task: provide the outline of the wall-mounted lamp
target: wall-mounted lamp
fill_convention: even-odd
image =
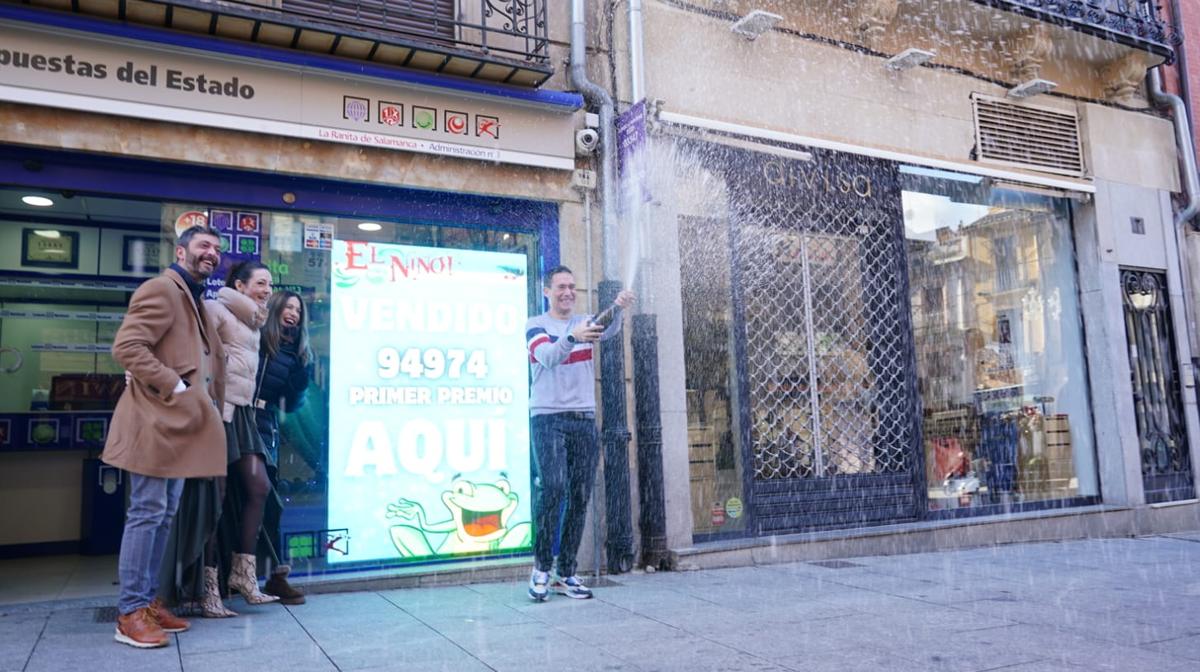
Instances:
[[[1057,87],[1057,83],[1042,79],[1033,79],[1021,83],[1008,90],[1007,97],[1015,99],[1023,99],[1051,91]]]
[[[930,60],[935,56],[935,52],[912,48],[908,48],[886,60],[885,67],[891,71],[900,71],[910,69],[922,65]]]
[[[784,18],[780,15],[760,10],[753,10],[737,21],[731,27],[731,31],[752,41],[770,30]]]

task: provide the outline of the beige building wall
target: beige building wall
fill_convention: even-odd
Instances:
[[[884,57],[784,32],[768,32],[752,42],[731,32],[729,20],[686,11],[652,0],[645,5],[645,89],[648,99],[661,99],[666,111],[935,159],[969,163],[975,142],[971,94],[977,93],[1004,98],[1008,86],[950,69],[922,67],[900,72],[887,71]],[[1089,176],[1127,181],[1148,187],[1175,191],[1178,185],[1172,124],[1150,112],[1043,94],[1028,101],[1033,104],[1078,112],[1087,126],[1085,141]],[[1045,76],[1066,81],[1100,81],[1087,62],[1051,61]],[[966,54],[978,55],[980,49],[964,50],[960,61],[948,63],[983,75],[996,74],[971,61]],[[1079,85],[1060,87],[1077,91],[1073,95],[1101,97],[1101,91]],[[957,52],[944,46],[935,62],[946,63]],[[901,49],[899,40],[878,46],[885,53]],[[789,14],[813,18],[819,12],[796,13],[794,5]],[[1073,80],[1057,75],[1073,72]]]
[[[648,100],[660,100],[663,111],[840,143],[870,151],[888,151],[970,167],[1006,169],[974,160],[975,127],[971,96],[978,93],[1003,99],[1012,83],[1012,62],[1003,56],[1006,43],[944,35],[947,29],[916,25],[904,15],[930,3],[901,3],[895,29],[867,48],[847,48],[862,43],[852,21],[836,22],[856,4],[831,0],[702,0],[680,3],[646,0],[644,7],[644,91]],[[1108,81],[1098,65],[1130,56],[1127,48],[1083,35],[1058,35],[1041,75],[1058,83],[1057,95],[1039,95],[1030,104],[1072,111],[1080,117],[1086,176],[1101,185],[1103,203],[1080,206],[1077,226],[1088,229],[1092,238],[1113,239],[1119,227],[1128,227],[1128,212],[1113,207],[1107,193],[1122,186],[1153,202],[1180,188],[1173,125],[1137,97],[1117,105],[1103,101]],[[672,217],[649,226],[655,252],[645,264],[647,310],[659,315],[659,347],[668,532],[673,549],[689,547],[692,530],[688,466],[687,423],[682,381],[685,357],[678,302],[679,282],[676,226]],[[1131,404],[1112,395],[1121,394],[1119,380],[1093,396],[1097,414],[1109,412],[1097,433],[1098,451],[1109,456],[1101,468],[1106,502],[1135,504],[1142,501],[1136,443]],[[1101,274],[1093,261],[1082,271],[1099,275],[1080,279],[1088,321],[1088,348],[1101,358],[1092,375],[1125,371],[1117,289],[1110,281],[1116,264]],[[770,31],[751,41],[731,32],[731,17],[758,8],[784,15],[783,31]],[[936,66],[891,73],[884,66],[885,57],[909,46],[937,51]],[[615,65],[622,110],[630,101],[627,31],[621,11],[616,22]],[[1147,207],[1145,215],[1155,245],[1142,251],[1166,266],[1170,219]],[[1091,329],[1115,305],[1119,311],[1108,331]],[[1134,54],[1144,69],[1159,60],[1148,54]],[[1101,256],[1094,241],[1079,254]],[[683,9],[680,5],[701,6],[709,13]],[[980,32],[984,24],[963,24]]]

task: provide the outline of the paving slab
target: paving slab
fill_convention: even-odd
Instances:
[[[47,623],[49,613],[41,614],[17,614],[0,616],[0,672],[14,672],[22,670],[28,662],[36,644]]]
[[[112,642],[114,609],[56,603],[0,609],[0,672],[86,669],[90,672],[271,670],[292,671],[518,672],[563,671],[695,672],[700,671],[809,672],[875,670],[894,672],[1131,672],[1196,672],[1200,657],[1200,543],[1171,537],[1026,544],[905,556],[875,556],[828,563],[809,562],[686,572],[633,573],[599,581],[593,600],[572,600],[556,594],[542,604],[527,599],[524,580],[446,587],[309,595],[308,604],[248,606],[238,598],[228,603],[242,615],[232,619],[193,619],[192,630],[172,637],[168,649],[139,651]]]

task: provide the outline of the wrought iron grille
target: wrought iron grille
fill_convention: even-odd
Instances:
[[[529,61],[548,62],[547,0],[282,0],[280,12],[359,30],[373,30],[458,47],[466,47]],[[261,9],[261,5],[244,0],[232,0],[236,4]]]
[[[1165,274],[1135,270],[1122,270],[1121,275],[1128,351],[1132,377],[1135,411],[1141,456],[1142,470],[1147,502],[1153,503],[1191,498],[1195,494],[1177,375],[1177,359],[1173,343]]]
[[[1182,42],[1182,38],[1164,19],[1160,0],[974,0],[979,3],[1004,8],[1044,20],[1059,22],[1082,31],[1097,34],[1103,37],[1115,37],[1118,41],[1144,45],[1148,43],[1165,47],[1178,47]],[[1171,50],[1153,50],[1170,56]]]
[[[909,471],[913,440],[906,345],[904,339],[902,288],[903,259],[895,242],[894,224],[870,209],[854,208],[850,202],[819,198],[789,199],[749,198],[741,205],[733,242],[737,250],[745,326],[745,360],[750,412],[750,437],[755,480],[806,479],[855,474],[883,474]]]

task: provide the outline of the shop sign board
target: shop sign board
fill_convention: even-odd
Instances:
[[[647,139],[646,119],[647,115],[646,101],[643,99],[630,106],[628,110],[618,116],[615,123],[617,140],[618,168],[628,203],[636,205],[635,194],[641,202],[650,202],[650,198],[645,158]]]
[[[525,552],[532,546],[527,354],[524,349],[524,326],[529,313],[525,255],[334,239],[332,252],[330,413],[328,511],[327,528],[345,530],[349,543],[325,557],[331,563],[400,559],[425,561],[470,555]]]
[[[14,22],[0,24],[0,100],[61,108],[470,159],[570,170],[574,169],[574,116],[567,113],[473,97],[373,78],[342,75],[205,52],[59,30]]]
[[[628,173],[631,169],[630,162],[643,151],[646,143],[646,100],[642,99],[616,118],[616,126],[619,168],[623,175]]]

